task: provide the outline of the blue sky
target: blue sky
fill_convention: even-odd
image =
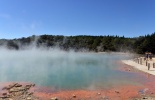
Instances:
[[[16,38],[25,37],[33,35],[49,34],[54,35],[63,35],[67,36],[74,35],[116,35],[128,37],[135,37],[155,32],[155,0],[0,0],[0,38]]]

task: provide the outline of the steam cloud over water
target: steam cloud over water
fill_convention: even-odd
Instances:
[[[57,49],[51,49],[47,50],[43,49],[39,49],[33,48],[35,49],[27,50],[17,50],[19,51],[13,50],[1,49],[0,52],[0,81],[3,82],[10,82],[14,81],[31,82],[38,84],[36,85],[48,86],[55,87],[53,88],[60,89],[73,89],[82,88],[93,89],[99,87],[108,87],[112,86],[116,84],[127,84],[131,81],[129,77],[127,81],[126,78],[130,75],[127,75],[119,71],[115,70],[119,65],[115,64],[115,61],[127,58],[130,58],[127,56],[115,54],[93,53],[88,53],[72,52],[74,51],[67,52]]]

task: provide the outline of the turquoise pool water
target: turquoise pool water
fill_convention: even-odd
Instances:
[[[133,73],[121,72],[123,71],[116,70],[119,66],[116,62],[121,60],[123,59],[127,59],[131,58],[131,56],[114,53],[111,54],[107,53],[84,53],[66,52],[58,50],[52,50],[48,51],[44,50],[34,50],[16,51],[12,51],[2,50],[0,56],[0,80],[1,82],[22,81],[32,82],[38,84],[36,85],[47,86],[52,87],[56,89],[94,89],[109,88],[121,85],[135,84],[139,84],[139,83],[135,81]]]

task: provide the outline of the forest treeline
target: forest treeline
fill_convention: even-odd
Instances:
[[[17,39],[0,39],[0,46],[5,47],[9,49],[17,49],[15,50],[25,49],[25,48],[34,46],[37,47],[50,48],[54,48],[56,47],[66,51],[70,50],[81,51],[85,51],[104,52],[131,52],[141,54],[145,53],[147,51],[151,52],[155,54],[155,33],[150,34],[152,35],[141,36],[133,38],[129,38],[122,36],[123,37],[117,36],[88,36],[84,35],[74,36],[66,36],[56,35],[58,36],[52,35],[46,35],[36,36],[34,35],[29,37],[25,37]]]

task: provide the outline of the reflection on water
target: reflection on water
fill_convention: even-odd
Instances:
[[[1,82],[20,81],[24,81],[33,82],[39,85],[45,86],[49,86],[53,87],[57,89],[75,89],[79,88],[84,89],[108,88],[114,87],[119,85],[136,84],[140,84],[134,79],[133,81],[134,75],[135,74],[123,72],[117,70],[113,70],[119,67],[115,62],[119,60],[131,58],[127,55],[114,54],[98,53],[80,53],[57,51],[58,50],[53,51],[37,50],[32,50],[30,51],[1,51],[0,58],[0,80]]]

